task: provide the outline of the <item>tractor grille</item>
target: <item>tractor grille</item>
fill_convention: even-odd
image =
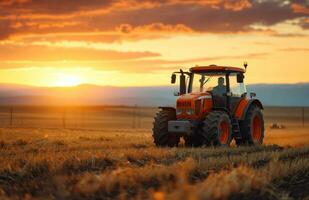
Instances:
[[[195,103],[195,114],[198,115],[200,114],[201,108],[201,100],[196,100]]]
[[[177,107],[191,107],[191,101],[179,101],[181,102],[177,102]]]

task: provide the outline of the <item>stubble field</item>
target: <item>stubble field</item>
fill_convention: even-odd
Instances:
[[[111,129],[93,130],[30,128],[0,128],[0,199],[154,199],[158,200],[167,199],[309,199],[309,129],[295,126],[289,126],[285,129],[276,130],[267,128],[266,132],[265,145],[256,147],[206,148],[186,148],[182,145],[177,148],[157,148],[153,144],[149,128],[141,129]]]

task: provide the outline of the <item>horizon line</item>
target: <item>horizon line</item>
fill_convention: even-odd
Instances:
[[[131,88],[135,87],[136,88],[155,87],[170,87],[174,86],[172,84],[168,85],[148,85],[144,86],[134,85],[127,86],[115,85],[104,85],[88,83],[84,83],[76,85],[68,86],[56,86],[58,85],[52,86],[43,86],[27,84],[12,83],[0,82],[0,87],[5,85],[8,86],[17,86],[24,87],[43,88],[75,88],[83,86],[89,86],[106,87],[125,88]],[[286,83],[282,82],[284,83],[252,83],[246,84],[247,86],[254,85],[302,85],[309,84],[309,82],[300,82],[290,83]]]

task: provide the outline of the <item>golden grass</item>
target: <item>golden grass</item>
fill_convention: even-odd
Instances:
[[[267,129],[266,132],[266,137],[264,141],[264,143],[269,144],[275,144],[283,146],[305,146],[309,144],[309,129],[308,127],[304,128],[298,127],[293,127],[295,128],[277,129]]]
[[[309,195],[305,190],[294,194],[295,187],[285,187],[284,183],[294,180],[309,182],[309,143],[307,130],[297,129],[275,130],[267,130],[265,141],[267,145],[258,147],[204,148],[158,148],[153,145],[150,131],[141,130],[111,131],[85,131],[53,129],[0,129],[0,199],[124,199],[244,199],[248,196],[253,195],[259,199],[292,197],[301,199]],[[299,175],[302,179],[298,180]]]

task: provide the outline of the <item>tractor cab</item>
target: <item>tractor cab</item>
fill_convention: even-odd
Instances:
[[[199,66],[191,68],[189,72],[180,71],[172,74],[172,83],[175,82],[176,73],[180,73],[180,86],[179,93],[175,93],[178,97],[176,105],[176,113],[178,119],[190,119],[194,120],[203,118],[210,110],[217,109],[225,110],[228,112],[233,112],[240,101],[246,98],[247,94],[246,87],[244,83],[244,76],[245,70],[240,68],[211,65],[212,66],[199,67]]]
[[[176,84],[177,74],[179,75],[179,92],[174,93],[178,98],[176,102],[176,107],[158,107],[162,110],[157,113],[154,122],[153,133],[154,143],[158,146],[177,146],[182,136],[186,146],[208,146],[212,145],[217,146],[229,146],[233,138],[238,146],[244,144],[249,145],[262,144],[264,136],[264,123],[262,111],[263,107],[261,102],[254,98],[256,93],[251,93],[248,98],[244,80],[244,74],[248,65],[245,62],[244,69],[240,68],[213,65],[207,66],[199,66],[193,67],[187,72],[181,70],[172,74],[171,81],[172,84]]]

